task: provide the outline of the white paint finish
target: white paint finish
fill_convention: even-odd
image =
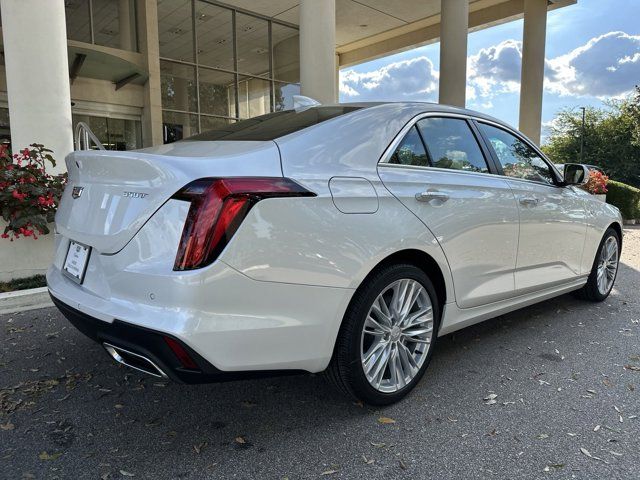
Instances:
[[[466,89],[467,42],[469,13],[469,0],[441,0],[440,67],[439,94],[439,103],[465,107]]]
[[[572,187],[558,187],[537,182],[509,178],[508,182],[517,198],[520,217],[520,231],[517,266],[515,277],[517,293],[523,293],[567,281],[582,273],[581,266],[586,230],[584,201],[581,195],[576,194]],[[519,200],[535,198],[538,203],[523,205]]]
[[[617,208],[607,203],[602,202],[593,196],[578,188],[574,188],[574,192],[583,198],[585,203],[587,228],[586,233],[585,245],[582,259],[581,270],[584,273],[589,272],[593,265],[599,244],[602,239],[607,228],[614,222],[622,226],[622,219],[620,213]]]
[[[2,29],[10,115],[12,144],[15,151],[34,143],[42,143],[53,151],[60,164],[51,172],[59,172],[64,170],[62,159],[73,150],[71,106],[64,4],[64,0],[0,0],[2,15]],[[28,25],[29,35],[25,34]]]
[[[120,250],[161,205],[171,196],[191,181],[207,176],[281,176],[280,156],[274,142],[192,142],[188,141],[128,152],[100,151],[81,151],[70,154],[66,159],[69,180],[56,215],[56,223],[59,232],[73,239],[92,246],[102,253],[114,253]],[[144,194],[146,198],[132,198],[123,196],[126,191]],[[72,198],[72,191],[75,186],[83,188],[82,195],[76,199]]]
[[[448,303],[444,308],[443,313],[443,317],[438,336],[442,336],[481,322],[549,299],[573,291],[580,289],[587,281],[587,276],[579,276],[565,283],[532,292],[489,304],[467,309],[461,309],[454,303]]]
[[[337,101],[337,84],[335,74],[335,24],[336,20],[335,11],[335,0],[301,0],[300,9],[300,72],[301,94],[313,98],[324,104],[330,104]]]
[[[513,193],[503,178],[488,174],[478,174],[434,168],[410,168],[392,165],[381,165],[377,171],[385,185],[404,205],[418,216],[438,241],[445,254],[452,273],[457,304],[462,308],[469,308],[507,298],[513,295],[514,285],[514,273],[518,244],[518,210]],[[450,198],[443,202],[436,199],[426,202],[417,200],[415,195],[426,191],[445,193]]]
[[[340,322],[353,291],[348,289],[303,286],[251,280],[219,261],[205,269],[185,273],[166,271],[166,263],[159,254],[147,259],[138,246],[151,243],[162,234],[161,227],[150,222],[137,234],[141,242],[131,242],[118,256],[96,255],[87,278],[91,283],[79,286],[61,274],[59,259],[64,255],[66,239],[61,239],[58,259],[48,272],[48,285],[53,295],[70,306],[106,322],[117,319],[173,335],[182,340],[218,368],[228,371],[242,370],[297,369],[321,372],[328,364]],[[182,212],[172,206],[160,216],[161,221],[180,224]],[[157,252],[175,256],[177,242],[171,252],[165,251],[162,243]],[[308,308],[319,301],[323,308]],[[247,302],[247,295],[251,295],[251,302]]]
[[[84,285],[77,285],[60,273],[69,239],[82,240],[84,226],[78,219],[58,237],[56,259],[47,276],[52,293],[70,306],[104,321],[122,320],[177,336],[221,370],[302,369],[319,372],[329,363],[342,317],[353,294],[373,268],[393,253],[409,249],[424,252],[436,262],[444,277],[446,300],[440,335],[579,287],[587,280],[584,265],[590,261],[608,224],[622,222],[619,213],[612,207],[589,198],[570,187],[549,203],[560,207],[532,216],[532,230],[520,236],[522,246],[532,239],[533,222],[553,224],[554,231],[536,239],[534,247],[559,248],[567,264],[575,264],[577,255],[556,242],[559,232],[575,237],[578,225],[587,231],[585,250],[571,276],[550,286],[545,280],[522,296],[513,286],[515,233],[520,226],[510,181],[498,176],[428,169],[417,172],[378,165],[412,121],[425,114],[473,115],[463,110],[428,104],[387,104],[359,110],[269,142],[182,142],[144,151],[86,155],[88,184],[117,189],[157,181],[158,196],[149,199],[155,213],[138,212],[137,218],[149,217],[146,223],[128,232],[124,247],[111,256],[92,251]],[[172,267],[187,211],[187,202],[168,200],[168,185],[207,176],[282,175],[282,171],[318,196],[261,200],[252,209],[218,260],[208,267],[188,272],[174,272]],[[372,186],[380,204],[374,214],[345,214],[336,208],[328,183],[335,177],[359,177]],[[412,205],[409,194],[425,186],[449,192],[450,199],[442,205]],[[109,245],[118,234],[103,217],[104,235],[94,231],[85,237],[98,245]],[[578,204],[586,205],[586,221],[575,212]],[[83,206],[84,219],[102,214]],[[121,172],[125,157],[136,167]],[[69,208],[65,222],[77,214]],[[91,159],[111,160],[91,164]],[[349,185],[350,195],[359,189]],[[159,192],[166,188],[164,202]],[[130,216],[136,217],[132,203]]]
[[[256,280],[354,289],[375,266],[390,255],[400,250],[413,249],[426,252],[442,267],[447,284],[451,286],[446,260],[435,239],[419,220],[398,202],[378,181],[376,188],[380,196],[380,206],[375,214],[345,215],[336,209],[329,194],[322,194],[318,197],[294,199],[273,199],[260,202],[251,211],[221,256],[222,260],[244,274]]]
[[[440,106],[417,103],[391,103],[372,106],[321,123],[310,129],[296,132],[276,140],[281,153],[284,176],[296,179],[317,193],[328,193],[328,179],[334,176],[359,177],[365,178],[373,183],[379,182],[375,167],[383,152],[403,127],[414,117],[427,109],[441,110]]]
[[[524,0],[524,17],[522,63],[521,72],[520,112],[519,127],[521,131],[537,144],[540,144],[542,106],[545,62],[546,31],[547,13],[547,0]]]
[[[378,210],[379,204],[375,188],[370,181],[364,178],[352,177],[332,177],[329,182],[329,187],[334,204],[340,212],[348,214],[365,214],[374,213]]]

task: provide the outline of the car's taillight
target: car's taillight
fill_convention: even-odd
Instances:
[[[191,182],[173,196],[173,198],[192,202],[187,216],[175,261],[174,270],[188,270],[200,268],[210,264],[215,260],[234,234],[252,206],[262,199],[277,197],[316,196],[290,179],[279,177],[239,177],[235,178],[206,178]]]

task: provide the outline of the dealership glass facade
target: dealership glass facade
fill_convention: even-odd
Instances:
[[[241,119],[292,107],[292,96],[299,93],[299,60],[298,31],[296,27],[270,19],[256,16],[202,0],[158,0],[159,39],[164,136],[164,142],[170,142]]]
[[[136,20],[136,0],[65,0],[65,14],[68,39],[86,43],[133,51],[138,51]]]

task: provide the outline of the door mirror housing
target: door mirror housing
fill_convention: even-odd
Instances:
[[[589,174],[590,170],[586,165],[580,164],[564,164],[564,181],[566,185],[575,185],[579,186],[587,183],[589,179]]]

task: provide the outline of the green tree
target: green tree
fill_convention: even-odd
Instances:
[[[640,88],[636,87],[634,94],[623,100],[608,101],[605,108],[587,107],[585,119],[584,152],[583,163],[600,166],[613,179],[640,187]],[[578,109],[566,109],[558,113],[550,129],[550,135],[542,150],[556,163],[574,163],[580,161],[580,146],[582,127],[582,112]]]

